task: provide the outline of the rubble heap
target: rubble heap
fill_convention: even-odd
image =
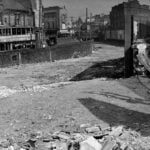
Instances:
[[[62,129],[62,130],[53,133],[49,133],[45,134],[41,132],[33,133],[28,136],[24,140],[24,141],[19,138],[8,138],[5,140],[0,140],[0,149],[7,150],[150,150],[150,137],[143,137],[138,133],[137,132],[130,129],[128,129],[122,126],[113,127],[109,127],[105,129],[100,129],[102,128],[98,125],[92,126],[88,124],[82,124],[77,131],[70,131]]]

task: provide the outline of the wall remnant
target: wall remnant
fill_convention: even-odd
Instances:
[[[70,43],[62,45],[58,45],[53,47],[48,47],[44,49],[43,48],[35,49],[25,49],[10,51],[6,51],[0,52],[0,67],[6,67],[16,65],[31,63],[48,62],[52,62],[56,60],[60,60],[65,59],[74,58],[75,53],[78,54],[78,57],[83,57],[88,55],[92,53],[92,43],[90,42],[85,42],[79,43],[81,42],[77,42],[73,43]]]

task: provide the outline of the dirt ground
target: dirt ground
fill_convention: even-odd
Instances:
[[[103,128],[116,125],[123,125],[139,132],[144,136],[150,136],[150,92],[150,79],[143,77],[132,77],[128,79],[123,79],[123,56],[124,52],[123,47],[114,46],[103,44],[95,44],[95,48],[92,55],[87,57],[58,61],[51,63],[46,62],[37,64],[30,64],[8,68],[4,68],[0,69],[0,136],[18,136],[24,138],[28,134],[42,131],[46,133],[61,130],[59,129],[66,128],[69,130],[77,130],[77,126],[84,123],[99,124]]]

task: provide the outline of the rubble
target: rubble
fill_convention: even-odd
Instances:
[[[84,129],[83,132],[73,132],[75,133],[70,132],[58,131],[52,134],[53,133],[47,133],[47,135],[45,135],[41,132],[39,131],[35,133],[30,134],[28,138],[23,142],[22,140],[18,140],[14,138],[16,140],[1,139],[0,142],[0,149],[7,150],[150,150],[150,137],[143,137],[137,132],[130,129],[126,129],[124,126],[110,127],[106,129],[101,129],[99,125],[92,126],[89,124],[83,124],[85,125],[81,125],[78,127]]]
[[[112,130],[109,135],[117,137],[121,135],[123,132],[123,126],[118,126],[120,127],[116,127],[112,128]]]
[[[10,144],[10,143],[7,139],[4,139],[0,140],[0,147],[6,148],[11,145]]]
[[[53,136],[53,138],[57,139],[68,140],[71,138],[66,134],[62,132],[59,133]]]
[[[80,143],[80,150],[101,150],[102,149],[102,145],[94,138],[93,137],[89,137],[88,139]]]
[[[14,94],[17,93],[17,90],[8,88],[9,87],[4,86],[0,86],[0,98],[5,98]]]
[[[116,145],[117,145],[115,140],[111,137],[110,137],[108,138],[107,138],[103,145],[103,146],[102,150],[113,150],[117,148]]]
[[[58,83],[54,83],[47,85],[37,85],[29,87],[24,85],[25,84],[21,84],[19,88],[17,87],[9,88],[6,86],[0,86],[0,99],[2,98],[6,98],[11,96],[17,93],[21,93],[21,92],[25,93],[26,92],[30,92],[30,95],[33,95],[33,93],[39,92],[39,93],[44,91],[48,91],[50,89],[60,87],[58,88],[62,88],[64,86],[72,84],[72,82],[60,82]]]
[[[101,130],[100,127],[96,126],[95,126],[93,127],[86,128],[86,132],[89,133],[101,132],[99,131]]]

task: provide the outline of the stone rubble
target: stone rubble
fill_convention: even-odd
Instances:
[[[46,85],[37,85],[29,87],[22,84],[21,84],[19,88],[17,87],[9,88],[6,86],[0,86],[0,99],[2,98],[6,98],[11,96],[17,93],[21,93],[21,92],[25,93],[26,92],[30,92],[30,95],[34,95],[32,94],[35,93],[39,92],[48,91],[50,89],[54,88],[61,87],[72,84],[72,82],[60,82],[58,83],[54,83]]]
[[[30,135],[24,141],[18,138],[15,139],[15,137],[11,138],[4,139],[0,139],[0,150],[150,150],[150,137],[143,137],[138,133],[135,131],[133,131],[122,126],[114,127],[110,127],[105,129],[101,129],[100,125],[91,126],[88,124],[84,124],[79,127],[85,130],[80,130],[83,132],[70,132],[60,131],[53,133],[54,134],[50,133],[44,135],[43,133],[39,131]]]

